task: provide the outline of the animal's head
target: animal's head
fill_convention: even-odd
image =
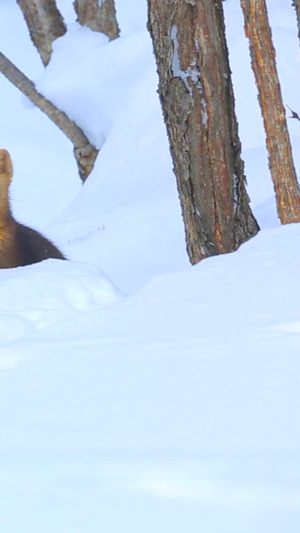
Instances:
[[[0,149],[0,180],[2,183],[2,185],[6,185],[8,189],[10,184],[12,177],[13,172],[11,159],[9,154],[7,150],[3,149]]]

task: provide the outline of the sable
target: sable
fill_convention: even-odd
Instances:
[[[17,222],[14,218],[11,211],[9,197],[9,187],[12,179],[13,171],[11,159],[9,154],[6,150],[0,149],[0,268],[10,268],[32,264],[49,258],[66,259],[54,244],[37,231],[31,228]]]

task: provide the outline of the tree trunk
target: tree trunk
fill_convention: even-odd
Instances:
[[[80,176],[83,181],[87,178],[93,168],[96,158],[98,154],[98,150],[91,144],[80,128],[72,121],[68,118],[66,114],[59,110],[49,101],[36,91],[34,84],[0,52],[0,71],[26,96],[57,125],[73,144],[74,148],[74,153],[78,167]]]
[[[45,66],[49,63],[51,57],[53,41],[66,33],[66,28],[62,17],[56,6],[55,0],[17,0],[18,3],[22,11],[30,33],[31,38],[38,51]]]
[[[184,220],[188,253],[193,264],[208,256],[233,251],[242,243],[257,233],[258,226],[251,212],[245,186],[244,165],[240,155],[241,150],[234,108],[234,100],[224,28],[222,0],[148,0],[149,14],[149,28],[153,41],[159,76],[159,92],[168,134]]]
[[[108,36],[111,41],[119,36],[119,29],[116,18],[116,14],[114,0],[89,0],[74,0],[73,4],[77,15],[77,19],[80,24],[87,26],[94,31],[102,32]]]
[[[245,22],[245,32],[248,37],[253,70],[255,75],[261,109],[266,133],[266,140],[269,157],[269,164],[274,185],[276,197],[278,215],[283,225],[284,224],[300,221],[300,202],[299,187],[293,161],[291,146],[278,76],[276,67],[275,50],[273,44],[265,0],[241,0],[241,5],[243,10]]]
[[[292,3],[293,6],[295,7],[297,19],[298,29],[298,36],[300,40],[300,0],[293,0]]]

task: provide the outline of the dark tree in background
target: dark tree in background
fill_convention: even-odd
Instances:
[[[159,92],[169,139],[185,227],[188,254],[192,263],[196,263],[204,257],[236,250],[239,245],[257,233],[258,225],[251,211],[245,185],[244,167],[234,108],[234,99],[225,37],[222,0],[148,0],[148,25],[152,37],[159,75]]]
[[[274,49],[265,0],[241,0],[241,4],[244,15],[245,25],[245,31],[249,41],[252,66],[255,75],[259,98],[266,134],[266,140],[269,157],[269,163],[275,191],[278,215],[283,225],[284,224],[300,221],[300,202],[299,187],[293,160],[290,140],[287,127],[285,111],[282,100],[281,90],[276,67],[275,49]],[[295,0],[295,6],[300,4]]]
[[[300,40],[300,0],[292,0],[292,5],[295,7],[297,19],[298,29],[298,35]]]

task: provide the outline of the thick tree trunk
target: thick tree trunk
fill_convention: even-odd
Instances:
[[[62,17],[56,6],[55,0],[17,0],[18,3],[22,11],[30,33],[31,38],[38,51],[45,66],[49,63],[51,57],[53,41],[66,33],[66,28]]]
[[[234,100],[225,38],[222,0],[148,0],[149,12],[149,27],[153,41],[159,76],[159,92],[168,133],[184,220],[188,252],[191,262],[195,263],[208,256],[232,251],[258,231],[258,226],[251,212],[245,187],[244,166],[240,154],[241,150],[234,108]]]
[[[92,146],[87,138],[80,128],[72,121],[68,118],[66,114],[59,110],[49,101],[36,91],[34,84],[0,52],[0,71],[25,95],[58,126],[61,130],[70,140],[73,144],[74,148],[74,153],[78,166],[80,176],[83,181],[86,179],[93,168],[98,152],[96,148]]]
[[[82,25],[88,26],[94,31],[102,32],[108,36],[111,41],[119,36],[119,28],[117,22],[114,0],[74,0],[73,4],[78,18],[78,22]]]
[[[266,139],[269,156],[269,163],[276,196],[278,216],[283,224],[300,221],[300,202],[299,187],[293,161],[292,153],[279,81],[276,67],[275,50],[273,44],[265,0],[241,0],[241,5],[243,10],[245,22],[245,32],[249,40],[251,59],[258,89],[259,98],[266,134]]]

